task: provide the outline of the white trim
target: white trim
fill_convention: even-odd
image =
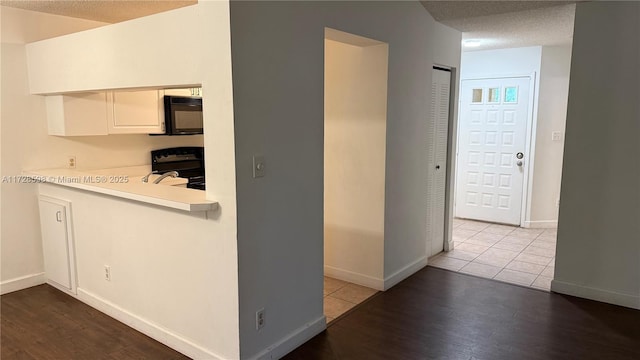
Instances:
[[[249,358],[254,360],[279,359],[295,349],[309,340],[326,329],[326,317],[323,315],[317,319],[295,330],[277,342],[255,355]]]
[[[528,228],[541,228],[548,229],[557,228],[558,222],[557,220],[544,220],[540,221],[526,221],[523,226],[523,227]]]
[[[55,288],[60,291],[70,295],[74,297],[76,297],[76,295],[75,288],[73,291],[66,287],[66,286],[59,284],[56,282],[50,279],[46,279],[46,284],[47,284]]]
[[[370,277],[370,276],[334,267],[328,265],[324,265],[324,274],[328,276],[336,279],[345,281],[359,285],[371,288],[378,290],[384,290],[384,280],[379,278]]]
[[[412,263],[408,265],[389,276],[385,278],[384,283],[384,291],[389,289],[398,283],[412,275],[427,265],[427,257],[423,256]]]
[[[458,125],[459,115],[460,90],[461,86],[460,73],[460,65],[458,62],[458,67],[451,67],[451,84],[449,123],[447,143],[447,169],[445,191],[445,228],[444,251],[450,251],[454,250],[453,231],[453,220],[455,212],[455,186],[457,166]]]
[[[531,74],[514,73],[512,74],[498,74],[492,75],[492,74],[480,76],[476,76],[461,78],[460,81],[475,80],[484,80],[501,79],[518,78],[527,77],[531,77]]]
[[[0,295],[2,295],[13,292],[29,288],[35,286],[44,284],[46,282],[45,277],[45,272],[40,272],[42,273],[33,274],[7,280],[0,283]]]
[[[538,88],[537,83],[538,79],[537,72],[533,70],[533,73],[529,76],[530,84],[529,107],[525,151],[527,160],[525,164],[522,193],[520,226],[525,226],[531,217],[531,207],[533,195],[533,182],[535,158],[535,147],[537,135],[538,97]]]
[[[559,293],[598,301],[617,305],[636,309],[640,309],[640,296],[620,293],[607,290],[599,289],[556,280],[552,280],[551,285],[551,291]]]
[[[115,319],[136,330],[156,340],[185,355],[195,359],[218,359],[223,360],[224,358],[213,353],[187,339],[160,326],[138,316],[98,296],[78,287],[77,290],[77,298],[83,302]]]

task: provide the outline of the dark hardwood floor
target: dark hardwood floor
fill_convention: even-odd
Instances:
[[[380,293],[333,322],[328,329],[284,358],[289,360],[338,359],[370,360],[417,359],[485,359],[489,360],[554,359],[588,359],[607,360],[640,359],[640,311],[577,298],[559,295],[428,267],[386,292]],[[46,285],[1,296],[1,359],[186,359],[186,357],[84,304]]]
[[[605,360],[640,359],[640,311],[606,304],[517,286],[434,268],[427,267],[384,293],[380,293],[335,321],[323,332],[284,358],[289,360],[332,359],[485,359],[489,360],[556,359],[590,359]]]
[[[54,359],[58,360],[76,359],[88,360],[93,359],[189,359],[183,355],[65,294],[48,285],[42,285],[1,296],[1,337],[0,341],[1,347],[0,358],[4,360],[15,359],[36,360]]]

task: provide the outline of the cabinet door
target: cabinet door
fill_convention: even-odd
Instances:
[[[46,101],[48,128],[49,135],[68,136],[108,135],[107,120],[108,109],[107,96],[106,92],[90,92],[88,93],[61,95],[54,95],[46,96]]]
[[[109,123],[109,133],[113,134],[152,133],[164,133],[164,118],[163,103],[161,97],[161,91],[153,90],[147,90],[145,91],[117,91],[111,93],[112,99],[112,112]]]
[[[70,214],[70,203],[60,200],[40,195],[39,202],[40,217],[45,270],[45,274],[48,283],[56,287],[75,294],[75,271],[72,241],[71,237],[69,216]]]

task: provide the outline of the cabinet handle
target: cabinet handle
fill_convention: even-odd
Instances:
[[[62,220],[61,211],[57,211],[56,214],[56,218],[57,222],[62,222]]]

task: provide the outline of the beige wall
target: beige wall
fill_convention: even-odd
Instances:
[[[341,279],[376,288],[383,289],[384,256],[384,240],[385,164],[386,142],[387,80],[388,45],[384,44],[363,47],[326,39],[325,43],[324,162],[324,204],[325,274]]]

